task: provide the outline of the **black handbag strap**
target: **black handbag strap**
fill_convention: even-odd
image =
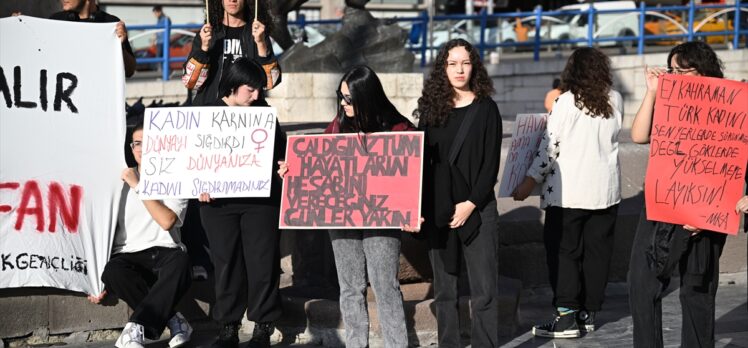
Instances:
[[[467,111],[466,115],[462,122],[453,142],[450,148],[448,159],[450,165],[453,165],[456,160],[458,154],[466,138],[470,128],[475,118],[478,108],[478,102],[477,97],[469,107]]]

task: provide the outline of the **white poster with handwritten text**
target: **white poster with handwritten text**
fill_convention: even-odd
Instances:
[[[271,107],[178,107],[174,108],[149,108],[145,111],[142,150],[142,166],[139,190],[141,199],[196,198],[202,193],[209,193],[212,198],[231,197],[269,197],[272,175],[277,110]]]
[[[0,18],[0,288],[37,287],[53,287],[98,295],[104,288],[101,275],[110,253],[122,187],[121,172],[126,166],[124,157],[125,127],[124,73],[121,44],[115,33],[116,23],[86,23],[66,22],[22,16]],[[7,318],[18,314],[7,308],[0,310]]]
[[[537,153],[543,134],[546,129],[547,114],[518,114],[515,123],[511,140],[511,144],[504,166],[504,170],[500,184],[498,197],[509,197],[519,184],[524,180],[527,171]],[[539,194],[539,186],[531,193],[534,195]]]

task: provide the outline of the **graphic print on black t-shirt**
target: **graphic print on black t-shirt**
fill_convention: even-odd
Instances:
[[[244,27],[240,27],[236,28],[232,27],[226,27],[226,36],[223,41],[223,48],[224,62],[230,64],[240,57],[242,57],[241,36],[243,32]]]

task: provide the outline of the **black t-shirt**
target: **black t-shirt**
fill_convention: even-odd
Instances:
[[[228,67],[237,59],[243,56],[241,41],[242,35],[244,30],[244,26],[239,27],[225,27],[226,32],[226,36],[223,40],[223,44],[224,70],[222,71],[227,71]]]
[[[432,162],[434,173],[433,191],[435,200],[444,204],[436,204],[435,212],[439,226],[449,222],[454,212],[454,205],[453,192],[454,185],[468,185],[458,171],[449,164],[449,153],[456,136],[466,116],[471,104],[466,106],[452,109],[444,125],[440,127],[429,127],[428,145],[432,154]]]
[[[119,17],[114,16],[103,11],[97,11],[90,14],[88,18],[84,19],[80,19],[77,13],[73,11],[63,11],[52,14],[48,19],[57,20],[77,22],[98,23],[115,23],[120,21]],[[123,50],[134,56],[133,51],[127,39],[122,45]]]
[[[469,105],[452,109],[451,112],[444,125],[440,127],[429,127],[429,144],[436,152],[437,157],[435,159],[437,163],[447,162],[451,146],[466,115],[471,103]]]

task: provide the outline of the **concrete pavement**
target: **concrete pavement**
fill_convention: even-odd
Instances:
[[[554,347],[562,348],[601,347],[611,348],[632,346],[632,326],[628,306],[627,283],[610,283],[608,287],[604,310],[598,314],[597,323],[598,329],[577,339],[558,339],[554,340],[533,337],[529,331],[533,325],[547,320],[551,317],[552,309],[549,304],[550,288],[527,289],[523,291],[520,306],[520,328],[514,336],[502,337],[501,347],[547,348]],[[723,348],[748,347],[748,294],[746,288],[746,272],[721,275],[717,297],[716,320],[716,347]],[[678,281],[675,277],[663,302],[663,327],[665,347],[680,347],[681,313],[677,285]],[[214,330],[205,329],[197,331],[187,347],[196,347],[208,344],[212,338]],[[71,348],[113,347],[113,340],[100,342],[84,344],[67,344]],[[293,344],[277,343],[272,347],[321,347],[313,344]],[[147,344],[148,348],[168,348],[167,340]],[[383,347],[381,340],[372,339],[371,347]],[[242,334],[241,341],[246,343],[250,337]],[[276,341],[281,338],[276,331]]]

